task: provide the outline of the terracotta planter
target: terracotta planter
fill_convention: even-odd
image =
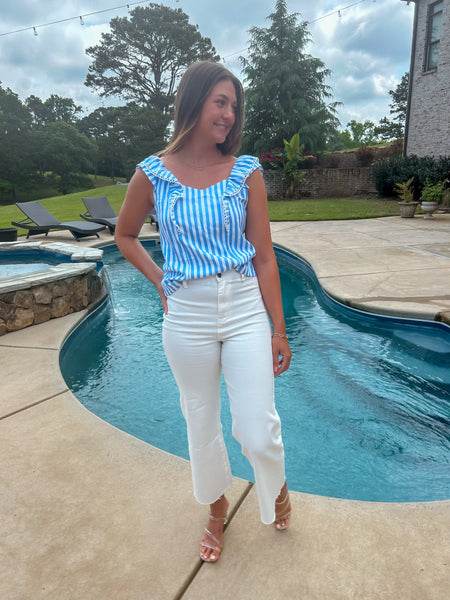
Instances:
[[[415,213],[416,207],[418,206],[419,202],[398,202],[398,204],[400,208],[400,216],[403,218],[413,218]]]

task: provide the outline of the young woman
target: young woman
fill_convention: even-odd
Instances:
[[[291,510],[284,470],[284,457],[280,421],[274,402],[274,378],[288,369],[291,358],[283,314],[278,270],[271,240],[265,187],[257,158],[249,156],[232,157],[240,148],[244,115],[243,89],[239,80],[223,66],[215,62],[202,61],[189,66],[180,83],[175,103],[174,131],[169,146],[158,156],[152,156],[141,162],[129,185],[114,237],[123,255],[151,281],[158,290],[164,311],[163,342],[167,358],[179,388],[183,414],[186,420],[195,497],[201,504],[210,504],[210,517],[200,543],[200,556],[204,561],[215,562],[220,555],[228,505],[225,493],[232,480],[220,419],[220,378],[223,371],[229,397],[233,432],[253,468],[262,522],[273,523],[279,531],[288,528]],[[138,234],[150,211],[155,207],[158,215],[162,251],[165,258],[163,271],[154,263],[138,240]]]

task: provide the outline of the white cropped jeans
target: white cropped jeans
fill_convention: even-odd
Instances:
[[[223,437],[220,416],[220,377],[223,372],[230,402],[233,435],[241,445],[243,454],[248,458],[253,468],[262,521],[267,524],[275,520],[275,502],[285,481],[284,456],[280,420],[274,404],[274,383],[271,344],[271,329],[256,277],[247,277],[232,270],[221,274],[188,281],[168,298],[168,313],[164,316],[163,339],[166,356],[179,388],[182,412],[186,420],[195,498],[202,504],[213,504],[231,484],[232,479],[228,456]]]

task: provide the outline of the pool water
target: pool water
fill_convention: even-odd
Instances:
[[[63,262],[70,262],[71,258],[64,255],[36,250],[2,250],[0,253],[0,279],[8,277],[12,277],[23,274],[46,270]]]
[[[286,470],[289,487],[294,490],[321,495],[362,500],[399,502],[450,499],[450,328],[439,323],[376,316],[346,308],[325,296],[308,264],[279,248],[277,252],[283,293],[283,302],[293,355],[290,370],[276,379],[276,402],[281,418],[286,454]],[[123,259],[115,246],[104,248],[104,265],[111,284],[110,298],[72,333],[61,352],[61,368],[68,385],[87,408],[115,426],[166,451],[188,458],[185,425],[179,406],[178,391],[164,355],[161,342],[162,311],[158,295],[151,284]],[[238,444],[231,436],[231,421],[226,400],[226,389],[222,382],[224,402],[222,408],[224,428],[233,474],[252,481],[252,471]],[[159,247],[154,241],[146,247],[158,263],[163,263]]]

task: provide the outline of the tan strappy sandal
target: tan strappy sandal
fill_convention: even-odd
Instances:
[[[289,493],[288,489],[286,484],[282,487],[285,489],[285,493],[284,498],[280,499],[281,493],[275,503],[275,510],[276,516],[274,524],[276,529],[279,531],[283,531],[287,529],[289,525],[291,512],[291,507]]]
[[[221,551],[223,547],[223,542],[220,542],[215,535],[210,532],[206,527],[205,532],[207,536],[206,540],[202,539],[200,545],[213,550],[214,551],[209,558],[203,556],[200,551],[200,558],[205,562],[215,562],[219,559]],[[224,526],[227,522],[227,517],[215,517],[210,514],[209,519],[213,521],[222,522]]]

